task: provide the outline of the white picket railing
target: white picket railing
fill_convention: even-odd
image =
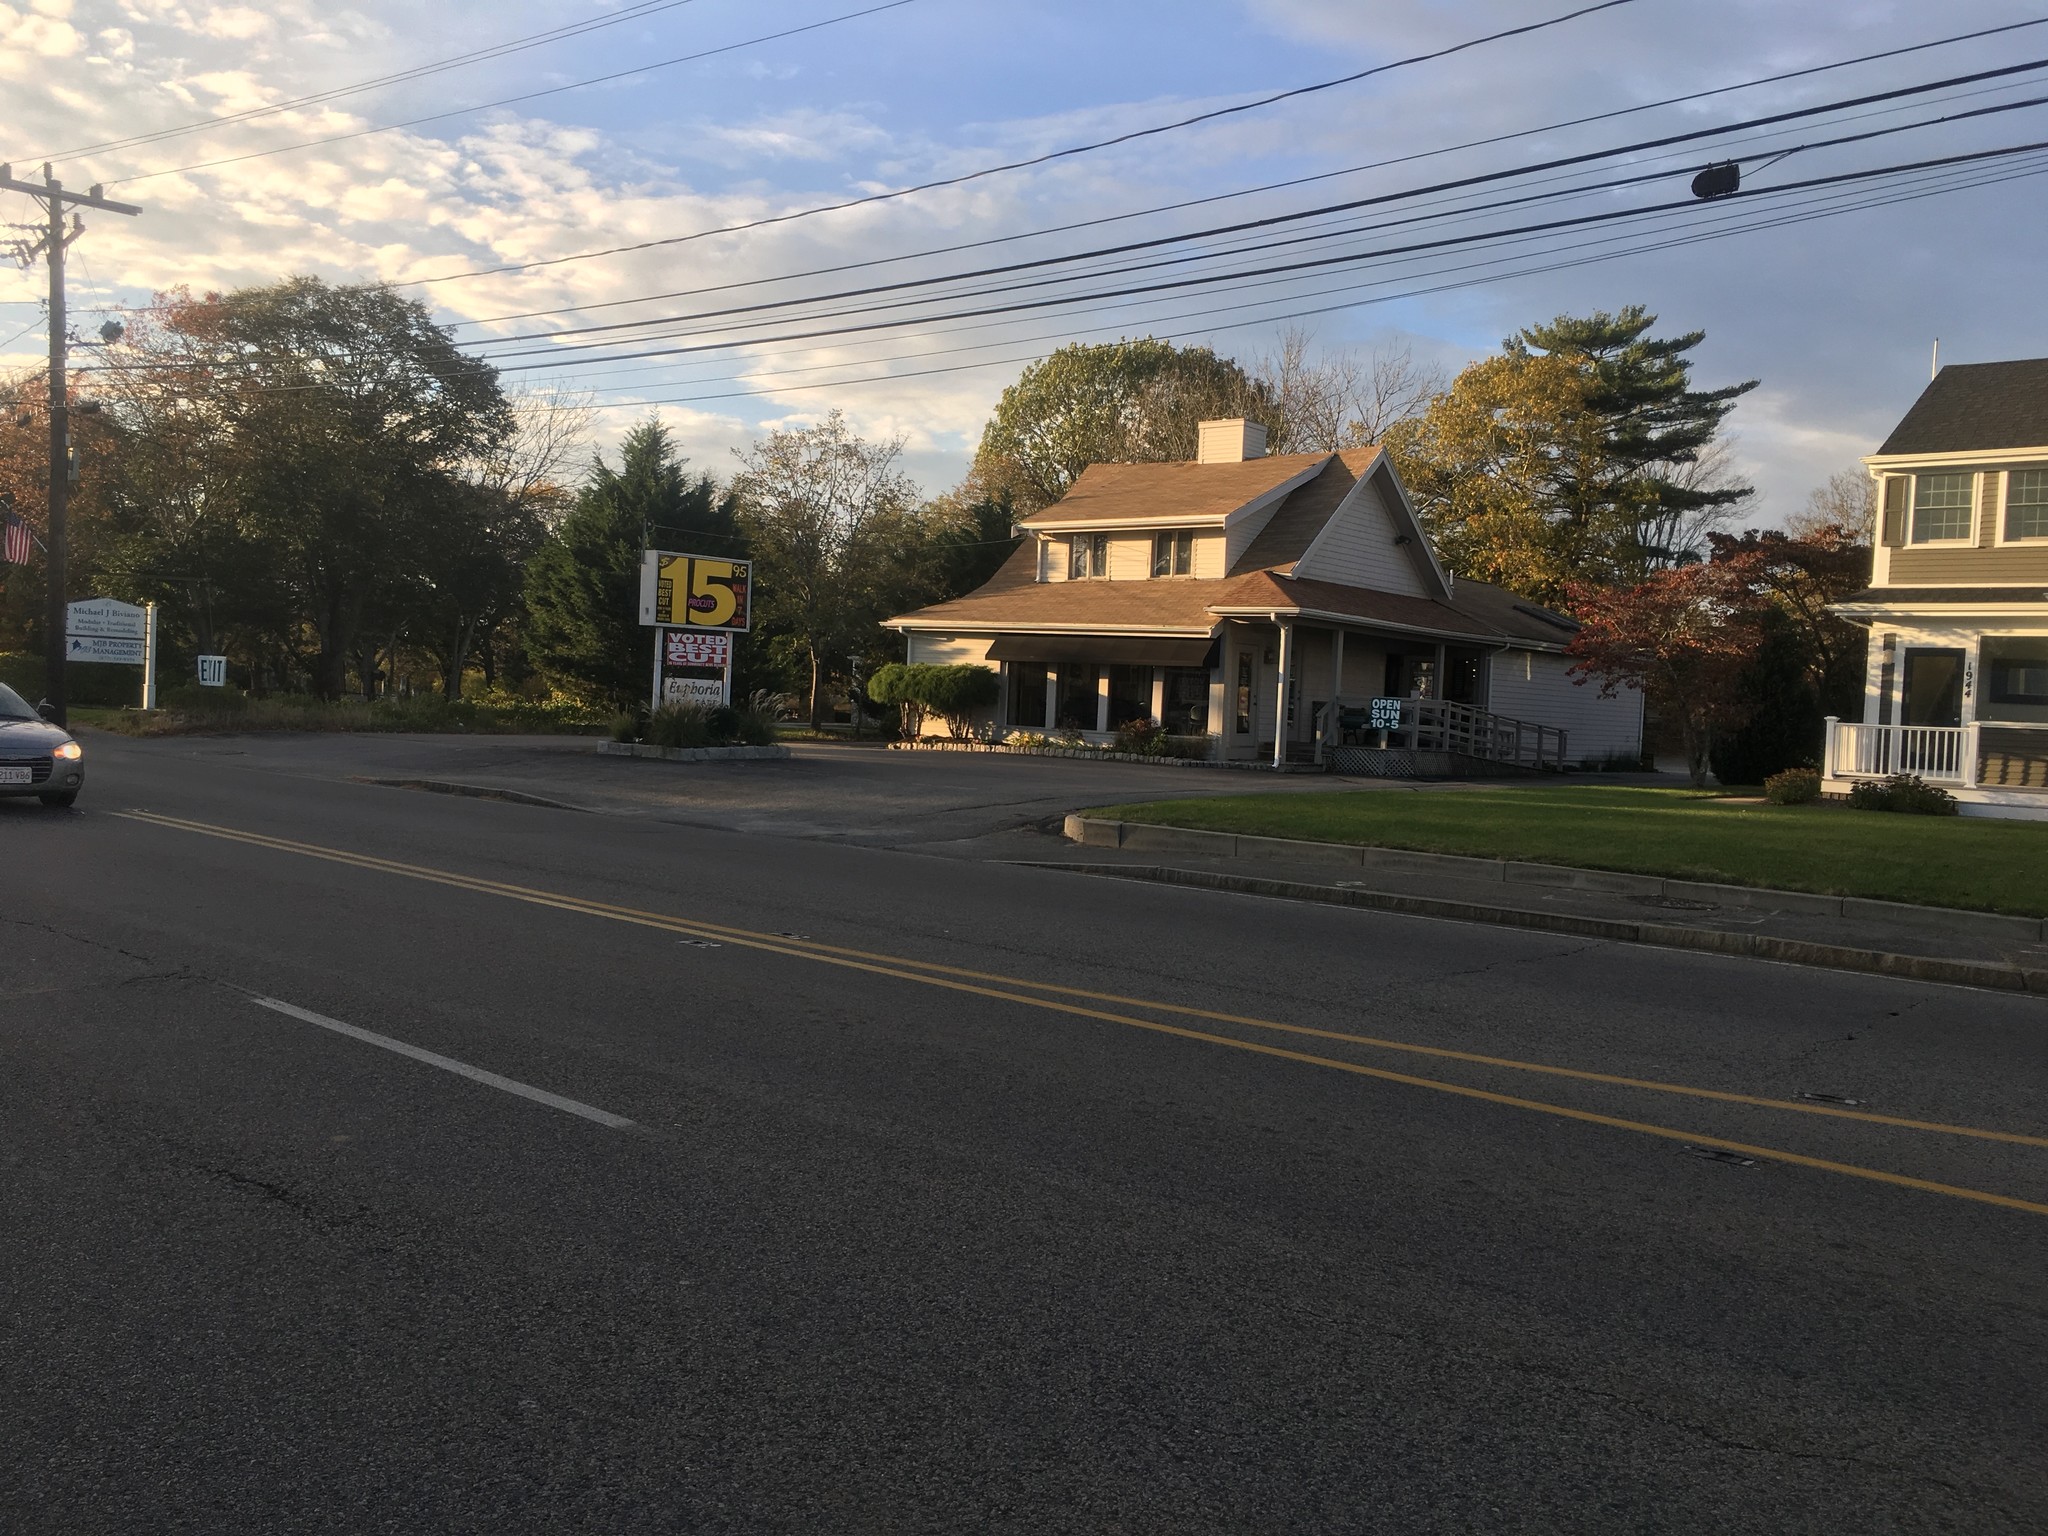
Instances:
[[[1900,774],[1914,775],[1928,781],[1975,787],[1979,760],[1979,726],[1975,723],[1958,727],[1938,727],[1862,724],[1829,717],[1826,727],[1823,773],[1826,778],[1877,778]]]

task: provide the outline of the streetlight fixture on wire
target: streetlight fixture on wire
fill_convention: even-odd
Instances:
[[[141,208],[107,199],[97,183],[84,192],[66,191],[46,163],[41,184],[14,179],[11,166],[0,164],[0,189],[23,192],[41,203],[47,218],[34,242],[22,242],[16,251],[24,267],[43,256],[49,272],[48,323],[49,377],[49,482],[46,535],[46,608],[45,641],[47,697],[55,723],[67,724],[65,658],[67,649],[66,544],[65,522],[71,470],[68,427],[67,352],[68,334],[64,274],[66,249],[85,229],[76,209],[86,207],[129,216],[139,215]],[[70,227],[66,229],[65,210],[71,210]]]

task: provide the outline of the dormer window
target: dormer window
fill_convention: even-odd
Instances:
[[[1179,530],[1155,534],[1151,572],[1153,577],[1184,576],[1192,573],[1194,536],[1191,530]]]
[[[1971,472],[1920,474],[1915,477],[1911,534],[1912,544],[1968,541],[1972,532],[1972,495],[1975,477]]]
[[[1069,577],[1074,580],[1106,578],[1108,574],[1109,539],[1106,534],[1076,534],[1069,539]]]
[[[2048,469],[2035,468],[2008,472],[2007,482],[2004,537],[2007,542],[2048,538]]]

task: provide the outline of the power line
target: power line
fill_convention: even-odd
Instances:
[[[245,123],[487,61],[619,25],[697,2],[693,0],[640,0],[615,13],[570,24],[466,53],[350,84],[142,134],[17,158],[29,161],[62,160],[86,154],[125,149],[211,129]]]
[[[395,286],[418,286],[547,267],[609,255],[673,245],[705,238],[791,222],[821,214],[885,202],[1060,160],[1166,133],[1441,58],[1487,44],[1536,32],[1637,0],[1600,0],[1594,4],[1545,20],[1503,30],[1329,80],[1270,94],[1252,101],[1001,164],[950,177],[711,230],[565,256],[412,280]]]
[[[1705,230],[1617,249],[1606,250],[1506,272],[1407,289],[1371,298],[1198,327],[1162,335],[1147,331],[1158,340],[1173,340],[1317,315],[1547,273],[1824,218],[2048,173],[2048,158],[2020,170],[1893,195],[1876,196],[1837,207],[1795,211],[1767,220],[1745,224],[1723,221],[1732,227]],[[664,405],[702,403],[734,399],[779,396],[787,393],[884,383],[1035,362],[1044,356],[1040,353],[852,379],[655,399],[635,399],[579,404],[570,408],[580,410],[623,410]],[[1291,300],[1276,299],[1166,318],[1194,318]],[[1348,284],[1319,293],[1356,293],[1363,287],[1383,286],[1385,278],[1366,284]],[[1088,328],[1086,332],[1064,332],[1065,337],[1129,328],[1111,325]],[[1494,259],[1473,265],[1498,265],[1501,258]],[[772,375],[733,375],[737,379]],[[707,379],[696,382],[717,383],[726,379]]]
[[[884,0],[865,8],[748,39],[559,86],[548,87],[488,102],[258,151],[254,151],[108,180],[107,185],[126,184],[190,172],[210,169],[409,128],[603,84],[804,34],[913,4],[917,0]],[[1609,0],[1611,4],[1629,0]]]
[[[1644,208],[1606,212],[1347,255],[1315,258],[1242,273],[1195,277],[1087,294],[1058,296],[910,320],[882,321],[760,338],[774,341],[811,340],[893,328],[935,319],[950,319],[1035,311],[1100,298],[1115,298],[1205,286],[1233,278],[1312,270],[1389,256],[1451,247],[1534,232],[1579,227],[1649,214],[1705,206],[1695,197]],[[2048,148],[2048,140],[1809,179],[1772,188],[1740,191],[1716,201],[1772,195],[1945,165],[1958,165]],[[744,339],[582,359],[584,363],[617,361],[727,349],[746,344]],[[486,356],[486,362],[531,354],[512,353]],[[579,360],[567,358],[560,366],[568,366]],[[564,349],[538,349],[545,354]]]
[[[807,297],[776,300],[693,313],[478,340],[470,344],[481,346],[582,335],[606,334],[736,315],[767,312],[798,306],[928,287],[943,283],[1045,268],[1098,257],[1127,254],[1200,239],[1266,229],[1334,213],[1354,211],[1448,191],[1457,191],[1648,150],[1721,137],[1737,131],[1791,121],[1996,78],[2048,69],[2048,57],[2010,66],[1636,142],[1421,186],[1174,235],[982,268],[943,276],[909,279]],[[1964,117],[2014,109],[2011,103],[1954,115]],[[1906,124],[1851,137],[1868,137],[1916,126]],[[525,354],[495,352],[484,355],[500,358]]]
[[[1053,235],[1228,201],[1544,134],[1727,94],[2048,24],[2048,17],[2039,17],[1738,82],[1637,105],[1339,169],[1153,207],[895,255],[844,263],[775,276],[589,304],[454,321],[455,325],[476,326],[600,310],[741,289],[921,259]],[[523,269],[508,267],[405,282],[393,286],[417,286]],[[674,238],[677,242],[742,231],[755,226],[743,224]],[[571,259],[579,260],[644,248],[638,245],[594,252]]]

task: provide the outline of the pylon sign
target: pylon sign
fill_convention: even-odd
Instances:
[[[745,632],[750,628],[750,589],[751,567],[750,561],[650,550],[644,552],[641,577],[639,621],[642,625]]]

